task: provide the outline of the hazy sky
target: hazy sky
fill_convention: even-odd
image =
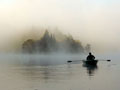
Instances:
[[[0,41],[1,45],[0,46],[0,50],[6,48],[13,43],[16,37],[20,37],[21,33],[26,32],[25,28],[29,28],[33,26],[36,27],[43,27],[47,28],[50,27],[54,28],[59,27],[60,31],[68,34],[68,33],[72,34],[75,38],[80,39],[83,43],[84,44],[88,43],[92,44],[93,49],[98,51],[109,50],[113,51],[114,50],[119,50],[120,44],[120,35],[119,37],[120,31],[120,0],[0,0]]]

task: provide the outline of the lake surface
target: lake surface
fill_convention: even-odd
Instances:
[[[113,60],[111,62],[103,61],[99,61],[97,66],[95,67],[88,67],[84,66],[82,62],[78,61],[79,62],[67,63],[67,60],[76,60],[85,58],[85,56],[75,55],[64,55],[66,54],[60,55],[18,55],[6,54],[8,55],[2,54],[0,56],[0,90],[119,90],[120,88],[120,58],[119,53],[113,54],[112,53],[110,54],[96,55],[96,57],[102,60],[103,59],[109,59]]]

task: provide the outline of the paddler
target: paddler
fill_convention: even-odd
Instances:
[[[89,54],[86,59],[89,61],[91,61],[95,60],[95,56],[91,54],[93,53],[89,52]]]

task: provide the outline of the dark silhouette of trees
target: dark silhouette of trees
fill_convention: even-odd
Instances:
[[[25,41],[22,46],[23,50],[23,52],[33,53],[34,49],[35,49],[34,46],[34,40],[30,39],[26,41]]]
[[[57,41],[55,36],[51,34],[46,30],[42,38],[38,40],[34,41],[35,40],[30,39],[24,42],[22,46],[23,52],[29,53],[33,53],[37,52],[42,53],[57,52],[62,52],[60,51],[65,52],[63,51],[70,53],[84,53],[85,50],[89,51],[90,49],[90,45],[88,45],[90,44],[86,45],[85,49],[82,45],[81,42],[74,40],[72,36],[71,35],[67,36],[65,36],[65,39],[61,41],[62,42]]]
[[[84,52],[84,49],[81,43],[82,42],[79,42],[73,39],[74,38],[70,35],[71,36],[66,37],[65,43],[66,42],[68,49],[68,51],[73,53]]]
[[[56,44],[57,43],[55,38],[52,34],[51,36],[47,30],[46,30],[45,34],[43,36],[40,40],[36,41],[35,46],[36,46],[36,50],[37,50],[41,52],[49,52],[53,50],[56,50],[57,47]]]

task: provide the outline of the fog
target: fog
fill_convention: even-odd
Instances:
[[[55,31],[57,27],[57,29],[61,32],[65,34],[70,34],[75,38],[81,41],[83,45],[87,44],[88,43],[92,45],[92,48],[93,52],[100,52],[119,51],[120,39],[119,32],[120,34],[120,9],[120,1],[116,0],[66,0],[62,1],[58,0],[0,0],[0,51],[2,52],[6,52],[17,51],[21,46],[23,41],[30,38],[39,38],[38,36],[42,37],[40,36],[43,34],[43,30],[46,29],[50,29],[51,31]]]

